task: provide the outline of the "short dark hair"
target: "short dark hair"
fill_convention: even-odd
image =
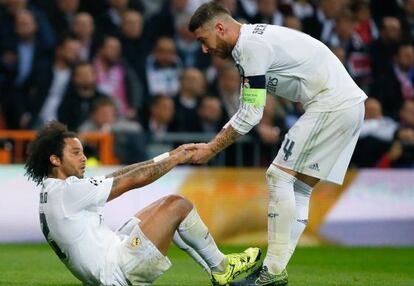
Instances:
[[[210,1],[199,6],[191,18],[189,24],[188,28],[190,32],[193,32],[208,22],[216,16],[222,14],[230,15],[230,12],[225,8],[219,4],[215,1]]]
[[[56,121],[51,121],[42,127],[38,132],[34,141],[31,142],[28,149],[28,156],[25,164],[26,176],[31,179],[39,185],[51,172],[53,167],[49,158],[51,155],[55,155],[60,158],[62,158],[63,150],[65,144],[63,139],[77,137],[77,134],[69,131],[66,125]]]

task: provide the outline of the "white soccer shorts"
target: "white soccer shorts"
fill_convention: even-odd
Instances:
[[[300,173],[338,184],[342,184],[347,169],[357,142],[364,117],[365,110],[363,101],[361,103],[352,107],[342,110],[330,112],[305,112],[291,128],[285,137],[281,147],[273,163]]]

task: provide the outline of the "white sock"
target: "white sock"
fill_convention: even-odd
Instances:
[[[180,236],[184,242],[197,252],[202,259],[206,262],[209,268],[213,271],[221,272],[225,271],[226,265],[226,261],[224,254],[220,252],[214,240],[208,230],[208,229],[201,219],[194,207],[187,216],[181,223],[178,227],[177,230]]]
[[[312,191],[312,187],[297,179],[294,184],[294,193],[295,197],[296,207],[295,219],[292,225],[291,238],[290,242],[289,247],[290,256],[292,256],[300,237],[307,225],[308,221],[309,206],[310,198]]]
[[[264,265],[267,266],[269,272],[273,274],[279,274],[285,269],[290,257],[289,252],[289,245],[293,221],[295,216],[295,208],[294,183],[297,179],[284,171],[272,165],[271,165],[267,171],[266,176],[269,192],[268,223],[268,249],[266,257],[264,261]]]
[[[196,263],[197,263],[206,271],[210,278],[211,278],[211,271],[209,267],[205,261],[203,259],[196,251],[183,241],[183,240],[177,230],[174,235],[173,240],[174,244],[182,250],[186,252],[191,256]]]

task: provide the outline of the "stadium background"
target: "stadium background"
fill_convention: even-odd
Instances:
[[[90,175],[103,174],[119,165],[147,159],[183,143],[208,141],[237,110],[240,84],[240,77],[232,62],[204,55],[185,27],[192,13],[202,0],[0,0],[0,163],[1,196],[0,205],[0,243],[27,243],[43,241],[37,219],[37,188],[22,176],[25,151],[36,130],[49,120],[58,119],[80,133],[86,146]],[[366,116],[361,136],[343,188],[325,183],[317,187],[312,197],[310,223],[300,245],[414,246],[414,171],[414,49],[412,43],[414,35],[414,0],[220,0],[237,20],[246,23],[267,23],[287,26],[307,33],[327,44],[343,63],[353,78],[369,97],[366,103]],[[273,159],[286,131],[303,112],[303,107],[268,95],[263,120],[253,131],[204,167],[185,167],[174,170],[155,184],[127,195],[105,209],[106,221],[114,228],[144,205],[167,193],[180,193],[193,201],[218,241],[225,244],[263,244],[266,240],[266,205],[267,195],[264,177],[265,168]],[[0,285],[12,285],[3,281],[0,273]]]

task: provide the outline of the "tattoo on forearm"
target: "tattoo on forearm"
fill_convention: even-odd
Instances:
[[[131,170],[124,175],[127,177],[136,178],[134,179],[140,178],[141,183],[146,184],[148,184],[154,181],[172,169],[175,165],[172,160],[165,160],[155,163],[151,163]]]
[[[125,174],[134,169],[140,167],[153,163],[153,159],[137,163],[123,167],[124,168],[119,169],[114,172],[110,174],[106,175],[106,178],[110,178],[119,176]]]
[[[214,153],[218,153],[233,143],[241,136],[235,129],[230,126],[225,129],[222,129],[218,135],[217,133],[217,135],[212,142],[212,149]]]

